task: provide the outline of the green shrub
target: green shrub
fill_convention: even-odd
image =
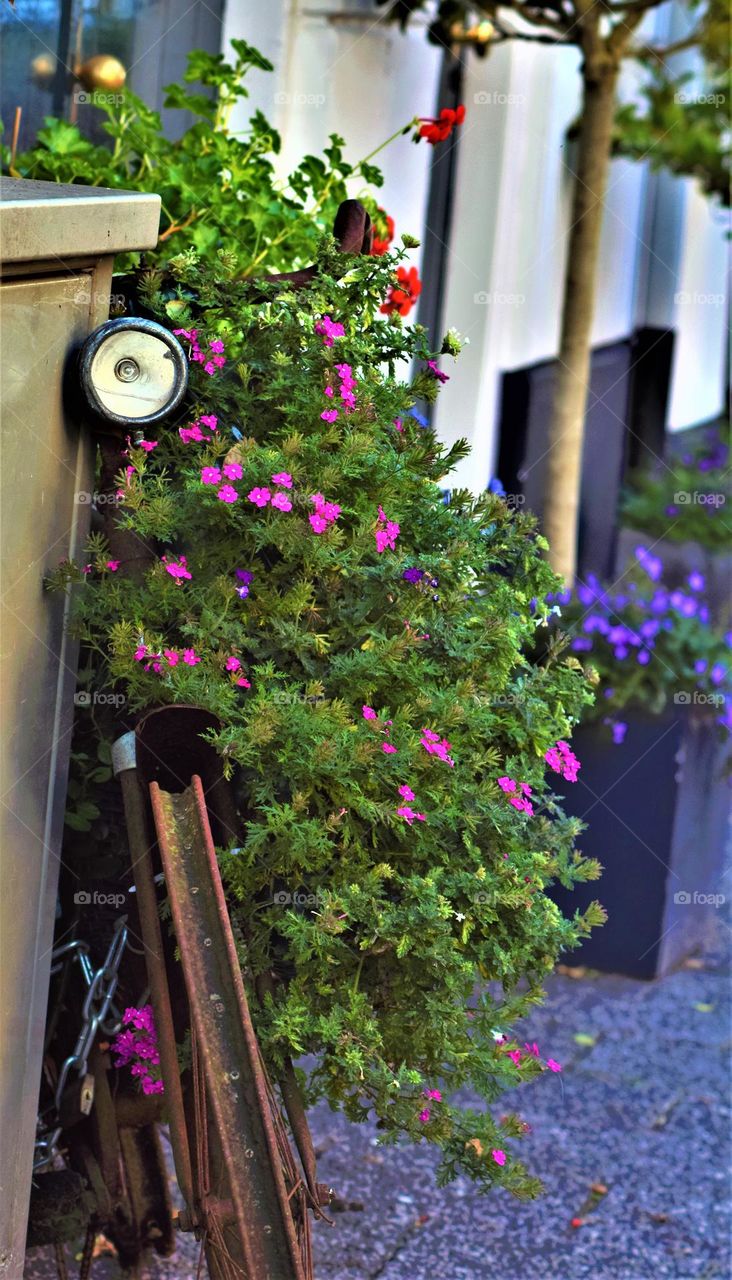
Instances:
[[[287,1057],[314,1054],[306,1096],[326,1098],[355,1121],[373,1113],[387,1142],[405,1136],[438,1144],[443,1179],[464,1169],[486,1189],[497,1182],[520,1196],[540,1188],[507,1147],[525,1128],[516,1115],[495,1120],[488,1107],[505,1089],[559,1065],[512,1039],[511,1025],[542,997],[542,982],[558,956],[604,918],[598,904],[567,921],[545,893],[548,884],[595,878],[600,868],[573,849],[580,825],[563,814],[544,776],[557,739],[565,740],[591,696],[578,661],[555,640],[541,663],[523,655],[548,613],[535,603],[556,587],[532,518],[509,509],[496,494],[444,493],[443,482],[466,445],[443,448],[415,406],[434,398],[460,343],[449,333],[439,355],[426,349],[426,333],[380,311],[404,252],[345,260],[318,228],[329,204],[342,196],[343,163],[335,143],[327,167],[304,161],[299,200],[281,195],[264,149],[251,146],[235,168],[235,143],[211,129],[211,107],[200,101],[201,122],[176,145],[163,142],[152,115],[135,106],[144,141],[118,123],[112,160],[74,145],[58,164],[59,125],[24,164],[34,176],[67,176],[161,189],[170,225],[182,225],[201,188],[227,166],[236,190],[215,193],[210,210],[171,235],[138,285],[148,309],[179,332],[191,355],[190,416],[145,440],[136,435],[119,465],[120,521],[156,548],[142,577],[128,576],[98,534],[90,540],[86,565],[61,565],[53,581],[76,596],[76,626],[95,665],[95,683],[123,692],[132,711],[163,703],[193,703],[216,714],[222,728],[213,737],[232,779],[241,818],[241,845],[220,852],[232,910],[243,940],[246,977],[274,973],[275,994],[254,1011],[263,1051],[275,1079]],[[256,267],[295,266],[316,256],[319,274],[309,291],[242,279]],[[461,1106],[456,1095],[469,1085],[481,1101],[476,1109]],[[251,136],[273,135],[257,122]],[[308,193],[317,207],[301,214]]]

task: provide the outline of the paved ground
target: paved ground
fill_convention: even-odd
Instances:
[[[321,1107],[311,1123],[320,1153],[319,1173],[344,1200],[365,1205],[336,1215],[336,1228],[316,1227],[316,1280],[515,1280],[727,1280],[732,1274],[729,1238],[730,1100],[729,1043],[730,1015],[729,932],[720,921],[706,955],[658,983],[642,983],[614,976],[551,977],[548,1003],[533,1015],[525,1033],[565,1065],[561,1076],[545,1075],[508,1099],[533,1126],[522,1147],[526,1162],[545,1178],[546,1196],[526,1206],[499,1192],[480,1198],[466,1179],[438,1191],[433,1179],[434,1159],[428,1148],[380,1149],[371,1126],[351,1126]],[[153,1265],[149,1277],[188,1280],[198,1269],[189,1255]],[[38,1254],[26,1269],[27,1280],[54,1276]],[[120,1275],[113,1262],[101,1258],[92,1275],[107,1280]],[[593,1183],[609,1188],[590,1212],[585,1207]]]

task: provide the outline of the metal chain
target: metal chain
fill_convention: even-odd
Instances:
[[[116,921],[113,936],[103,965],[94,972],[89,959],[88,943],[80,942],[67,943],[52,954],[52,965],[57,963],[64,954],[75,951],[88,987],[82,1010],[82,1023],[74,1050],[63,1062],[56,1086],[54,1098],[55,1109],[58,1114],[71,1072],[75,1070],[78,1077],[83,1078],[87,1073],[88,1057],[100,1028],[107,1034],[114,1034],[122,1021],[112,1001],[118,984],[118,971],[128,938],[127,919],[124,915]],[[34,1170],[39,1170],[49,1164],[55,1157],[62,1128],[58,1125],[53,1131],[37,1140],[35,1150]],[[107,1017],[114,1010],[112,1020]]]

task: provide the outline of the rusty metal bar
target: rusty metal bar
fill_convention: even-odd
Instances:
[[[165,1104],[169,1119],[171,1142],[178,1184],[191,1214],[195,1214],[194,1183],[171,1007],[154,879],[151,843],[144,797],[136,769],[136,744],[134,732],[119,738],[113,747],[113,768],[122,788],[126,824],[149,982],[165,1089]]]
[[[210,829],[202,781],[196,774],[183,794],[169,794],[153,781],[150,789],[155,825],[207,1091],[230,1182],[227,1190],[232,1203],[237,1236],[248,1280],[306,1280],[284,1179],[267,1086],[247,1002]]]

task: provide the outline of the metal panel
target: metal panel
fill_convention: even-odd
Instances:
[[[79,554],[86,533],[93,485],[93,453],[90,439],[70,417],[63,396],[73,350],[108,314],[113,252],[121,248],[155,245],[159,198],[17,181],[2,183],[5,205],[0,208],[0,245],[11,272],[0,284],[2,405],[0,440],[0,632],[2,749],[0,755],[0,994],[6,1024],[0,1043],[0,1273],[9,1280],[21,1278],[36,1120],[76,674],[76,649],[65,632],[66,601],[45,591],[44,575],[64,558]]]
[[[0,247],[3,263],[49,260],[59,265],[59,260],[108,255],[130,250],[152,247],[156,244],[161,202],[159,196],[28,180],[0,179]]]

